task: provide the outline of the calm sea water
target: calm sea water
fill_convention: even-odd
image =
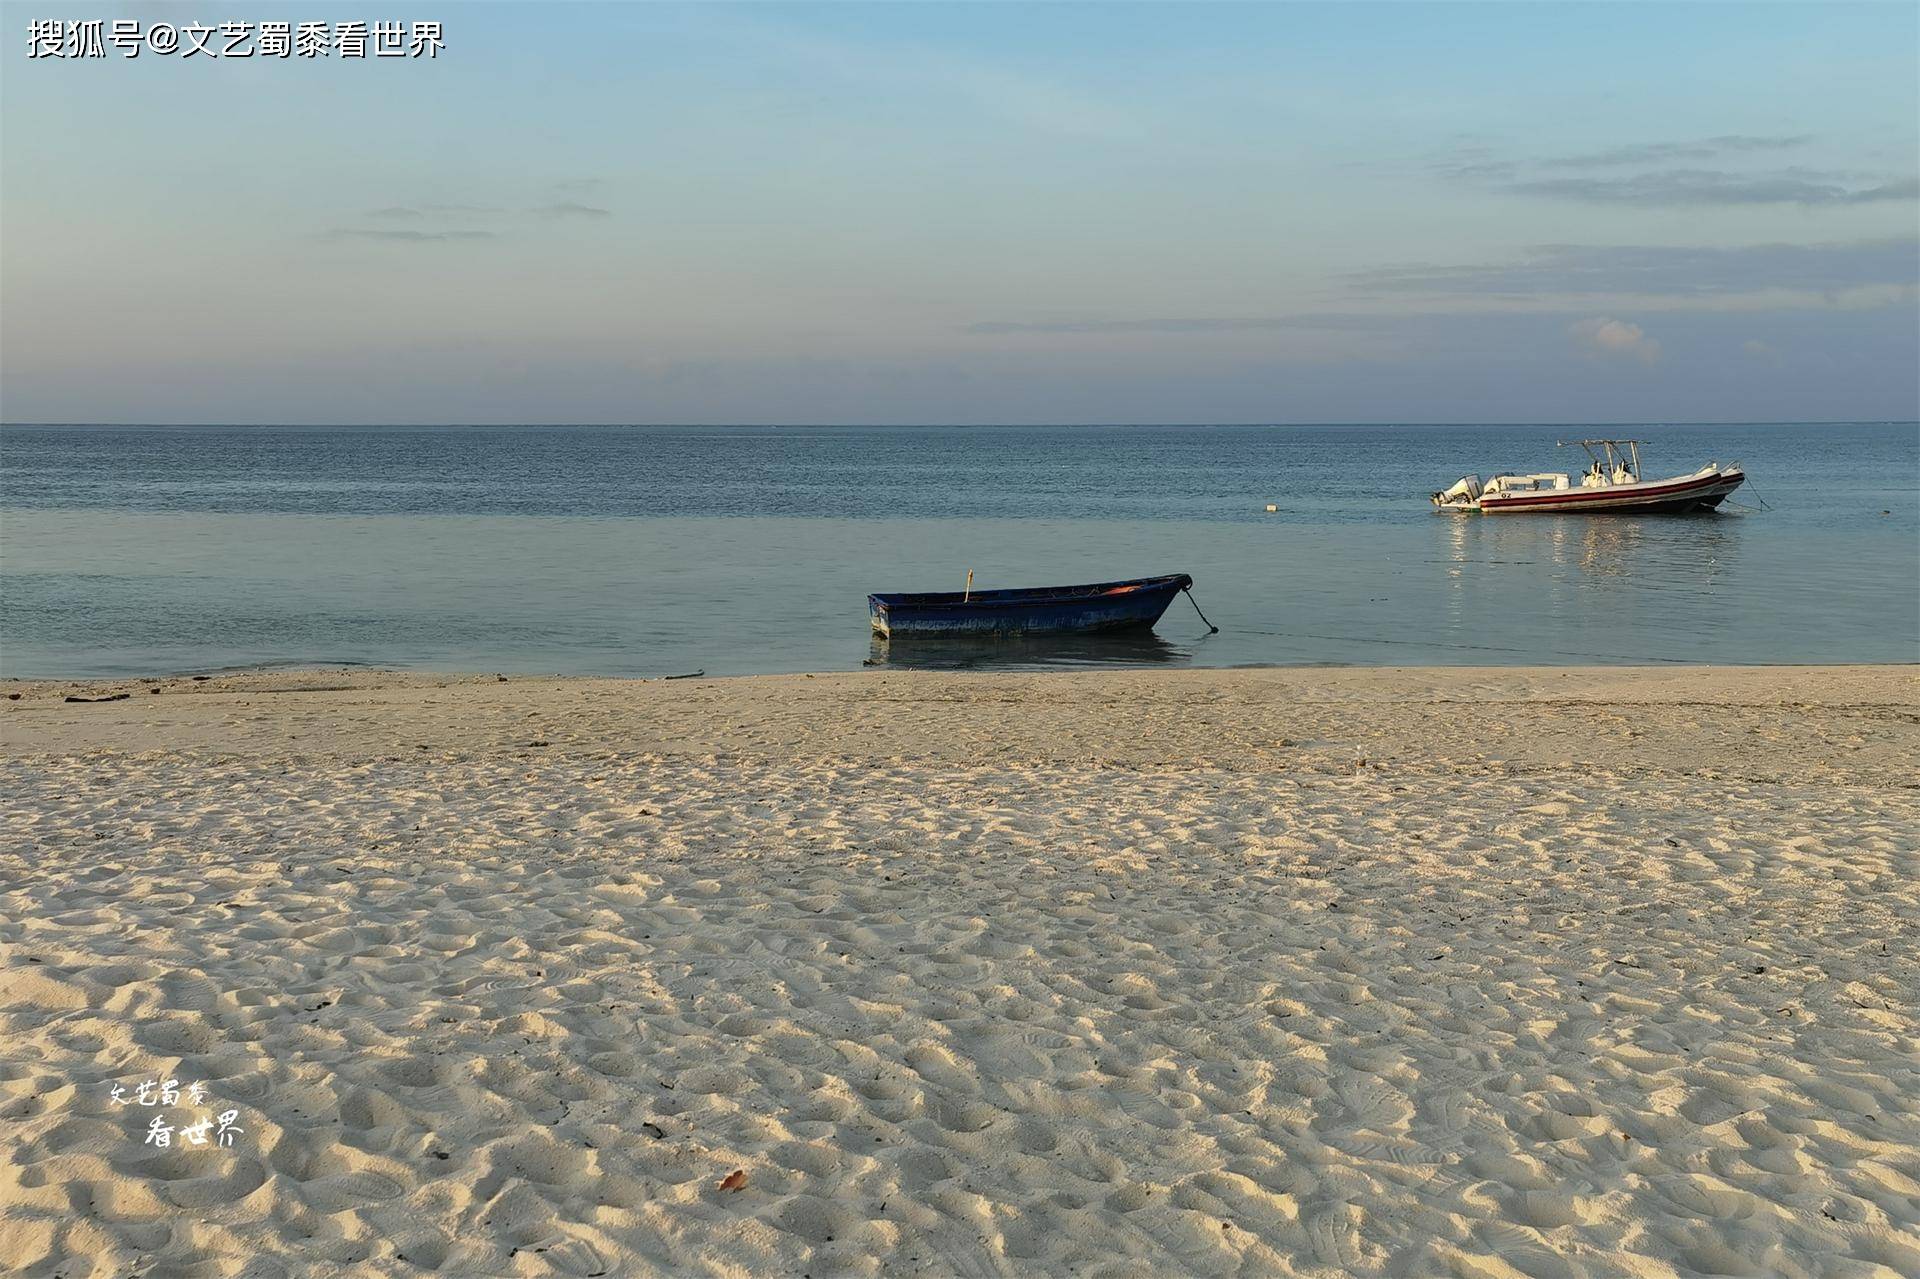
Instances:
[[[1910,424],[1575,427],[1548,426],[924,428],[0,428],[0,673],[16,678],[157,673],[272,664],[355,663],[452,670],[653,675],[846,669],[870,660],[963,666],[1173,662],[1216,666],[1271,663],[1906,662],[1920,660],[1920,427]],[[908,650],[870,639],[863,600],[868,591],[959,589],[970,567],[979,586],[1054,584],[1186,570],[1219,633],[1210,637],[1183,599],[1151,635],[1113,642]],[[1425,496],[1470,471],[1578,469],[1585,456],[1554,443],[1592,433],[1642,437],[1649,477],[1688,472],[1710,459],[1745,463],[1752,484],[1736,500],[1772,508],[1700,517],[1463,516],[1432,511]]]

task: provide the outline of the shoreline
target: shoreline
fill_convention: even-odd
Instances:
[[[1593,1275],[1904,1273],[1920,1270],[1920,960],[1920,681],[1913,667],[1345,668],[941,674],[897,671],[640,681],[297,671],[173,681],[6,684],[0,718],[0,1094],[0,1238],[27,1271],[155,1265],[207,1274],[926,1274]],[[156,1149],[141,1139],[152,1111],[112,1103],[111,1086],[200,1079],[244,1132],[229,1150]]]
[[[767,679],[851,675],[875,673],[1002,676],[1167,673],[1186,671],[1406,671],[1411,670],[1500,671],[1765,670],[1850,670],[1855,669],[1920,670],[1920,657],[1908,662],[1875,660],[1842,661],[1822,660],[1703,662],[1687,659],[1642,658],[1622,661],[1390,663],[1323,661],[1238,663],[1224,667],[1189,662],[1098,662],[994,666],[947,667],[862,662],[859,666],[802,670],[732,672],[699,676],[711,680]],[[645,683],[690,677],[681,675],[626,675],[598,672],[498,671],[304,660],[225,667],[199,667],[160,672],[47,675],[0,675],[0,689],[64,685],[78,687],[160,684],[221,679],[287,676],[352,675],[395,680],[432,679],[455,681],[497,679],[503,674],[510,680],[597,681]]]
[[[1583,763],[1666,772],[1751,765],[1788,777],[1898,781],[1910,759],[1904,732],[1920,702],[1920,665],[1722,667],[1281,667],[1022,672],[867,671],[695,678],[528,677],[331,668],[132,680],[6,682],[0,686],[0,756],[97,751],[368,758],[395,744],[472,757],[503,751],[746,754],[780,763],[811,756],[978,763],[996,760],[1257,769],[1348,764],[1354,751],[1407,766],[1557,769]]]

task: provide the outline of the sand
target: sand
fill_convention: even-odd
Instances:
[[[1920,1274],[1920,690],[1912,667],[1750,670],[1253,670],[985,676],[895,672],[672,682],[442,678],[328,671],[96,685],[8,684],[0,708],[0,1267],[31,1275],[1048,1275],[1851,1276]],[[232,1145],[148,1144],[147,1126],[232,1112]],[[205,1105],[140,1106],[139,1083],[205,1084]]]

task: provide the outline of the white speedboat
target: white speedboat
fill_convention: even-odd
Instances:
[[[1498,474],[1483,484],[1477,475],[1465,477],[1448,489],[1432,494],[1431,501],[1440,509],[1489,513],[1568,512],[1645,514],[1711,511],[1744,482],[1744,473],[1737,462],[1723,466],[1710,462],[1692,474],[1651,481],[1642,478],[1638,440],[1600,440],[1573,441],[1586,449],[1593,462],[1576,483],[1568,473]]]

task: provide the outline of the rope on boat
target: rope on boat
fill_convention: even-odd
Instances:
[[[1181,588],[1183,592],[1192,604],[1203,623],[1209,627],[1209,633],[1219,633],[1219,628],[1211,623],[1200,609],[1189,588]]]
[[[1745,484],[1747,488],[1760,504],[1759,507],[1748,507],[1744,504],[1734,501],[1729,497],[1728,502],[1733,505],[1742,509],[1770,511],[1771,507],[1752,484],[1750,480]]]

